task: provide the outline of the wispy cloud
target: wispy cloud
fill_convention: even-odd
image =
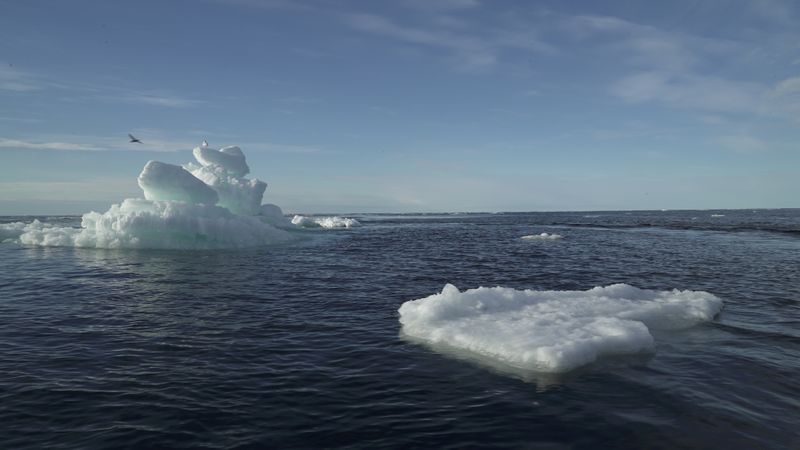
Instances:
[[[771,86],[761,83],[746,81],[736,81],[718,77],[653,71],[633,74],[618,81],[612,86],[611,91],[614,95],[629,103],[643,103],[652,102],[672,107],[722,113],[742,114],[780,118],[800,123],[800,77],[789,78],[778,82]]]
[[[0,62],[0,90],[16,92],[27,92],[41,90],[46,86],[33,74],[19,70],[7,63]]]
[[[740,113],[756,111],[765,88],[758,83],[733,81],[717,77],[675,73],[663,71],[639,72],[625,77],[614,84],[611,90],[613,94],[630,103],[656,102],[669,106],[685,108],[695,108],[708,111]]]
[[[33,93],[46,90],[71,93],[76,99],[130,103],[171,108],[182,108],[199,106],[208,102],[202,100],[192,99],[177,95],[161,90],[143,90],[120,86],[112,86],[100,84],[91,84],[59,80],[40,74],[29,71],[20,70],[8,64],[0,63],[0,91],[10,91],[20,93]]]
[[[425,11],[446,11],[470,9],[481,6],[479,0],[404,0],[399,3],[405,6]]]
[[[474,69],[489,68],[497,63],[503,50],[512,49],[525,50],[542,53],[553,53],[555,48],[540,40],[531,30],[512,30],[501,28],[476,31],[459,26],[443,26],[441,15],[436,17],[437,25],[402,25],[379,15],[363,13],[341,15],[343,23],[355,30],[394,39],[404,43],[440,49],[452,55],[460,68]]]
[[[208,102],[200,100],[189,99],[172,95],[166,94],[151,93],[130,91],[131,92],[121,93],[118,95],[109,95],[100,97],[107,100],[158,106],[173,108],[183,108],[203,105]]]
[[[726,149],[739,153],[759,153],[768,149],[768,146],[766,142],[753,136],[747,135],[733,135],[716,138],[713,143]]]
[[[800,77],[792,77],[779,82],[765,93],[760,112],[767,115],[789,117],[800,124]]]
[[[593,46],[617,54],[623,62],[635,66],[649,68],[655,70],[685,71],[704,63],[714,56],[734,55],[743,51],[741,43],[728,40],[696,36],[678,31],[663,30],[653,26],[636,23],[612,16],[579,15],[563,17],[560,21],[560,27],[567,35],[579,41],[592,41]]]
[[[40,142],[12,139],[0,138],[0,148],[15,149],[28,149],[47,150],[96,151],[102,149],[93,145],[81,144],[69,142],[48,141]]]
[[[0,149],[19,150],[87,151],[134,151],[169,152],[188,151],[200,145],[201,139],[190,140],[172,137],[159,130],[150,130],[138,129],[131,132],[143,143],[129,143],[127,133],[111,136],[46,136],[18,138],[8,138],[0,137]],[[239,142],[229,143],[219,143],[223,145],[237,145],[247,152],[255,151],[260,152],[305,154],[321,153],[325,151],[319,147],[263,142]],[[214,134],[208,133],[204,137],[210,137]],[[185,134],[197,135],[190,131]]]
[[[128,142],[127,133],[121,133],[117,136],[41,136],[37,137],[9,138],[0,137],[0,149],[52,150],[57,151],[158,151],[167,152],[189,150],[199,144],[195,142],[176,140],[134,130],[133,133],[142,140],[142,144]]]
[[[595,47],[610,52],[624,62],[621,66],[627,72],[611,84],[609,93],[630,104],[654,103],[669,107],[724,114],[733,114],[777,117],[800,122],[800,77],[786,79],[773,84],[747,79],[737,79],[732,71],[719,71],[719,63],[736,64],[743,58],[758,57],[760,51],[758,43],[697,36],[684,32],[660,29],[654,26],[635,23],[615,17],[582,15],[561,18],[561,29],[574,39],[583,42],[603,38]],[[771,12],[767,15],[776,20],[786,6],[781,2],[767,2]]]
[[[26,181],[0,182],[0,200],[5,201],[37,200],[60,201],[73,201],[77,199],[84,201],[118,201],[126,197],[140,195],[135,179],[99,178],[79,181]]]

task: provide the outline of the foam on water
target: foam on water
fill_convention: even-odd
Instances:
[[[488,362],[536,372],[565,372],[595,361],[603,356],[633,354],[650,351],[654,349],[653,329],[670,330],[685,328],[713,319],[721,310],[723,301],[708,292],[684,290],[661,291],[643,290],[623,283],[581,291],[550,291],[518,290],[501,287],[472,289],[462,292],[449,283],[440,293],[404,303],[399,310],[403,334],[439,349],[449,349],[465,352]]]
[[[296,215],[292,218],[292,223],[300,227],[307,228],[324,228],[328,229],[341,228],[349,228],[361,226],[360,222],[355,219],[337,216],[319,217],[315,217]]]
[[[521,239],[530,240],[551,240],[562,239],[564,236],[557,234],[551,234],[544,232],[537,235],[530,235],[522,236]]]

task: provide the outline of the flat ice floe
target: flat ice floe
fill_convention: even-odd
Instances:
[[[561,239],[564,237],[558,234],[551,234],[544,232],[537,235],[530,235],[522,236],[521,239],[530,240],[554,240]]]
[[[292,220],[292,224],[305,228],[325,228],[329,229],[338,228],[349,228],[361,226],[360,222],[355,219],[337,216],[319,217],[295,215]]]
[[[518,290],[501,287],[472,289],[462,292],[449,283],[440,293],[404,303],[399,310],[402,334],[435,348],[464,352],[488,362],[536,372],[565,372],[593,362],[604,356],[634,354],[654,350],[654,340],[650,330],[672,330],[686,328],[713,319],[722,309],[723,301],[712,294],[702,291],[679,290],[665,291],[643,290],[623,283],[581,291],[550,291]]]

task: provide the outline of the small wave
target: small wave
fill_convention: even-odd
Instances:
[[[564,236],[557,234],[551,234],[544,232],[537,235],[530,235],[522,236],[521,239],[530,240],[555,240],[562,239]]]
[[[336,216],[319,217],[296,215],[292,218],[292,223],[303,228],[324,228],[328,229],[343,228],[350,228],[362,226],[356,219]]]

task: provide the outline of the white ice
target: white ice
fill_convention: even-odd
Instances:
[[[522,236],[521,239],[530,240],[551,240],[562,239],[564,236],[557,234],[551,234],[544,232],[537,235],[530,235]]]
[[[144,167],[138,178],[138,183],[144,194],[146,200],[152,200],[183,201],[181,202],[215,205],[219,199],[217,192],[180,166],[150,160]]]
[[[290,233],[265,223],[256,216],[237,216],[223,207],[175,201],[154,201],[139,199],[126,199],[120,204],[115,204],[105,213],[91,212],[83,215],[81,228],[51,226],[37,221],[27,226],[18,238],[20,242],[27,245],[91,247],[98,248],[141,248],[198,249],[240,248],[285,242],[293,238]]]
[[[201,165],[206,167],[213,166],[224,170],[237,177],[242,177],[249,173],[249,167],[246,162],[245,156],[239,147],[235,146],[222,147],[219,151],[209,147],[200,146],[193,149],[193,154],[195,158]]]
[[[325,228],[329,229],[340,228],[349,228],[361,226],[360,222],[355,219],[336,216],[318,217],[295,215],[292,220],[292,223],[300,227],[307,228]]]
[[[186,168],[150,160],[137,178],[145,199],[125,199],[119,204],[113,204],[106,213],[90,212],[83,215],[81,228],[63,227],[40,222],[0,224],[0,242],[17,242],[28,245],[110,248],[150,248],[195,249],[237,248],[275,244],[293,239],[292,229],[297,229],[277,205],[261,204],[266,182],[243,177],[249,170],[244,155],[238,147],[228,147],[218,150],[199,146],[193,152],[198,164],[187,164]]]
[[[399,310],[403,334],[440,350],[463,352],[488,362],[536,372],[566,372],[608,355],[634,354],[654,350],[654,339],[650,332],[655,329],[668,330],[680,329],[711,320],[722,308],[723,301],[708,292],[686,290],[659,291],[639,289],[625,284],[596,287],[587,291],[549,291],[517,290],[501,287],[472,289],[462,292],[448,283],[441,292],[422,299],[405,302]]]

